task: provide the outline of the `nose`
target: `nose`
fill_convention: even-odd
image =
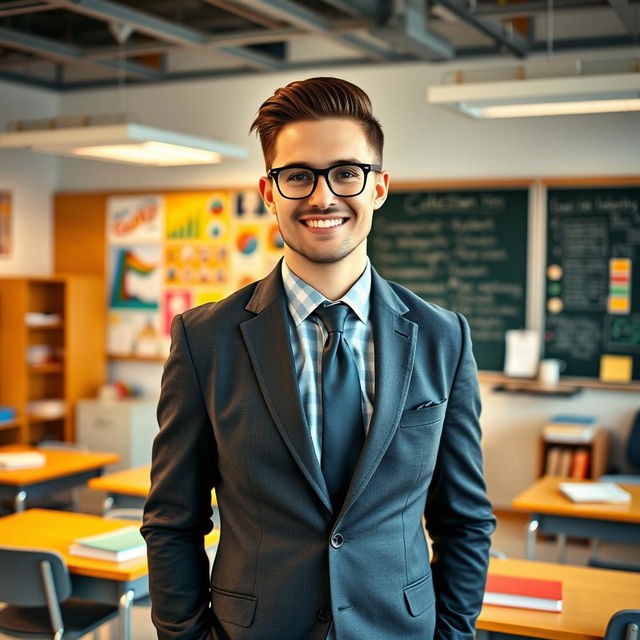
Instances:
[[[308,205],[321,209],[325,209],[334,202],[336,197],[329,188],[326,178],[321,175],[318,179],[315,189],[308,198]]]

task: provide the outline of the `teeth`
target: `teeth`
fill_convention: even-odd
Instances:
[[[315,228],[327,228],[339,226],[343,223],[343,219],[311,219],[304,222],[309,226]]]

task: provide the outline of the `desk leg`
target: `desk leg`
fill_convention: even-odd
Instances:
[[[558,562],[562,564],[566,563],[566,545],[567,535],[564,533],[557,533],[558,551]]]
[[[131,640],[131,606],[133,599],[133,591],[129,590],[122,595],[119,602],[119,619],[120,627],[119,640]]]
[[[536,518],[531,518],[527,526],[526,551],[526,556],[527,560],[534,560],[535,558],[536,534],[539,526],[539,522]]]
[[[25,510],[26,492],[23,490],[17,492],[14,498],[14,512],[21,512]]]

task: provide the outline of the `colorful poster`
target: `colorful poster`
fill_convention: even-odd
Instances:
[[[163,227],[163,197],[156,195],[148,195],[144,196],[122,197],[112,197],[107,200],[107,236],[109,244],[159,243],[162,239]]]
[[[166,220],[165,227],[165,240],[170,241],[192,241],[196,240],[228,242],[230,223],[230,196],[228,192],[199,192],[175,194],[170,194],[165,197]]]
[[[171,289],[165,291],[163,309],[163,331],[166,336],[170,335],[171,322],[175,316],[185,311],[193,306],[192,293],[189,289]]]
[[[165,244],[164,280],[166,284],[186,286],[191,285],[226,285],[229,280],[229,249],[227,243],[205,243],[185,242]]]
[[[166,339],[161,336],[158,325],[158,315],[153,313],[127,312],[118,312],[110,311],[108,317],[108,342],[107,346],[109,354],[123,356],[150,357],[157,357],[165,355],[168,351]]]
[[[137,245],[124,247],[112,247],[111,254],[110,307],[116,309],[145,310],[158,310],[161,291],[161,247],[157,245]]]
[[[237,220],[246,222],[258,219],[267,219],[272,216],[265,206],[263,201],[257,190],[246,190],[234,193],[233,197],[234,207],[234,213]]]
[[[11,228],[11,193],[7,192],[0,192],[0,256],[8,256],[11,252],[12,241]]]

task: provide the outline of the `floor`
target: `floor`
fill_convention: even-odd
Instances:
[[[526,517],[519,514],[501,513],[498,516],[498,524],[492,543],[493,548],[511,557],[524,557],[525,549],[525,529],[527,521]],[[150,610],[146,607],[134,607],[132,613],[132,640],[156,640],[155,632],[150,620]],[[614,561],[622,561],[640,565],[640,546],[612,545],[602,544],[599,557]],[[585,565],[590,553],[590,548],[584,541],[576,540],[568,540],[566,555],[568,564]],[[539,540],[536,550],[537,560],[548,561],[557,561],[557,547],[554,540]],[[100,640],[110,640],[111,636],[109,628],[104,628],[100,634]],[[0,640],[7,639],[4,635],[0,634]]]

